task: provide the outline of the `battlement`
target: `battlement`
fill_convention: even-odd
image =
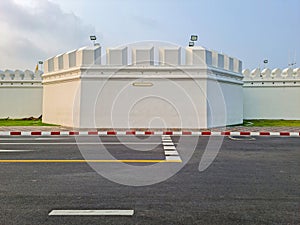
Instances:
[[[23,71],[19,70],[18,70],[13,71],[8,69],[4,71],[0,70],[0,85],[3,86],[20,85],[24,86],[29,85],[41,85],[42,79],[41,75],[42,77],[43,72],[39,70],[35,72],[28,70]]]
[[[300,68],[296,68],[294,69],[290,68],[286,68],[282,70],[278,68],[276,68],[272,70],[268,68],[264,68],[263,70],[258,69],[260,68],[256,68],[251,71],[248,69],[244,69],[242,72],[244,76],[244,86],[278,86],[278,85],[282,86],[286,86],[290,85],[294,86],[296,85],[300,86]]]
[[[14,118],[39,117],[42,113],[42,94],[43,90],[42,81],[42,76],[43,72],[39,70],[35,72],[28,70],[23,71],[21,70],[15,70],[13,71],[8,69],[4,71],[0,70],[0,106],[1,104],[0,118]]]
[[[183,50],[179,47],[173,46],[175,47],[163,46],[157,48],[153,46],[128,46],[117,48],[106,48],[106,64],[101,63],[101,46],[91,46],[89,47],[85,47],[52,57],[48,59],[44,62],[44,66],[45,74],[66,70],[86,67],[93,68],[122,67],[127,66],[140,68],[151,67],[159,68],[168,67],[177,67],[181,66],[188,67],[201,67],[206,68],[210,67],[241,74],[242,70],[242,63],[239,59],[222,54],[199,46],[193,47],[187,47]],[[185,60],[182,60],[181,56],[183,51],[185,52]],[[131,57],[131,62],[128,58]],[[157,59],[154,57],[158,55]]]
[[[244,76],[244,81],[256,81],[267,80],[272,79],[270,80],[287,79],[300,79],[300,68],[296,68],[294,69],[290,68],[286,68],[282,70],[278,68],[276,68],[272,70],[268,68],[264,68],[263,70],[258,69],[260,68],[256,68],[251,71],[248,69],[244,69],[242,72]]]

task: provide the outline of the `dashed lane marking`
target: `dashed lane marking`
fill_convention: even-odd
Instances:
[[[35,150],[18,150],[12,149],[14,150],[10,149],[0,149],[0,153],[6,153],[21,152],[31,152]]]
[[[97,145],[101,144],[106,145],[144,145],[158,145],[162,143],[158,142],[147,142],[149,143],[143,142],[53,142],[43,142],[45,143],[39,142],[40,143],[34,142],[1,142],[0,145]]]
[[[57,159],[12,159],[0,160],[0,163],[178,163],[182,162],[180,158],[179,159],[175,159],[155,160],[146,160],[142,159],[132,160],[107,160],[103,159],[99,160],[83,160],[85,159],[79,160]]]
[[[134,212],[134,210],[53,210],[47,215],[52,216],[133,216]]]

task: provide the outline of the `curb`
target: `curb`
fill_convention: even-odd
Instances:
[[[300,132],[267,132],[263,131],[259,132],[248,132],[242,131],[240,132],[226,131],[219,132],[205,131],[150,131],[152,130],[146,131],[137,131],[133,130],[123,131],[109,130],[107,131],[0,131],[0,137],[3,136],[159,136],[163,135],[180,136],[287,136],[300,137]]]

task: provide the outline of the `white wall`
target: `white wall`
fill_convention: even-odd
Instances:
[[[217,127],[224,126],[224,124],[228,125],[239,124],[243,123],[243,92],[241,84],[228,83],[224,82],[217,82],[209,80],[207,86],[208,84],[207,90],[208,88],[207,97],[208,105],[207,109],[208,121],[208,127]]]
[[[193,80],[183,79],[182,80],[157,78],[139,79],[125,78],[127,79],[111,79],[107,80],[91,79],[83,80],[82,85],[82,93],[89,93],[82,95],[81,108],[81,127],[121,128],[189,128],[206,127],[206,114],[204,96],[199,87]],[[144,83],[151,84],[151,86],[134,86],[140,83]]]
[[[80,95],[80,83],[79,79],[77,80],[73,80],[60,83],[52,83],[51,85],[47,84],[43,86],[43,122],[53,124],[57,124],[70,127],[79,127],[79,117]]]
[[[34,73],[28,70],[24,72],[19,70],[13,71],[7,70],[5,71],[0,71],[0,118],[11,118],[15,119],[19,118],[38,117],[42,115],[42,96],[43,92],[41,82],[41,71]]]
[[[101,64],[93,52],[99,51],[99,47],[83,48],[51,58],[45,62],[45,72],[43,76],[44,94],[43,121],[45,122],[83,128],[205,128],[230,124],[242,123],[242,77],[240,69],[241,61],[234,58],[228,59],[232,66],[218,65],[212,65],[212,59],[217,62],[221,54],[214,54],[209,50],[200,47],[186,48],[186,62],[181,62],[180,48],[171,48],[167,47],[155,48],[140,47],[138,48],[127,46],[126,51],[107,49],[107,55],[108,60],[106,65]],[[76,65],[60,69],[59,63],[65,65],[72,57],[76,59]],[[127,49],[132,50],[133,65],[124,65],[128,60]],[[153,61],[163,62],[158,65],[153,65]],[[159,55],[160,59],[154,59],[154,55]],[[64,61],[52,60],[59,57]],[[88,54],[81,53],[88,50]],[[153,53],[160,50],[160,54]],[[214,106],[208,109],[208,105]]]
[[[296,120],[300,120],[300,86],[296,87],[256,87],[254,88],[244,87],[244,119],[277,119]]]
[[[261,71],[255,68],[251,73],[248,69],[243,71],[245,77],[244,80],[243,92],[244,100],[244,119],[273,119],[300,120],[300,68],[292,69],[288,68],[282,71],[279,69],[272,69],[274,70],[265,69]]]

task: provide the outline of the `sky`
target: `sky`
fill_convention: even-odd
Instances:
[[[158,41],[172,43],[183,47],[187,46],[191,34],[197,34],[199,38],[196,44],[241,59],[243,63],[243,68],[252,69],[263,65],[263,59],[269,59],[268,68],[286,68],[289,62],[298,61],[296,66],[300,67],[300,0],[164,0],[0,0],[0,70],[11,69],[34,69],[37,62],[59,54],[91,44],[89,36],[95,34],[99,43],[105,48],[137,42],[148,41]]]

